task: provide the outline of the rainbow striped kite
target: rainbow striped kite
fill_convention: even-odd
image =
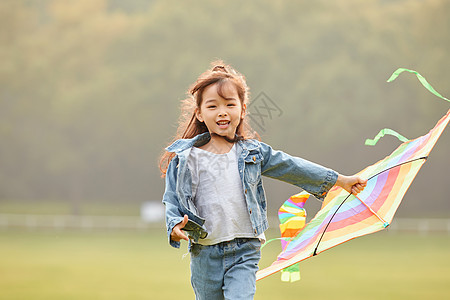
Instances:
[[[439,120],[435,127],[428,134],[413,140],[407,141],[400,145],[391,155],[359,172],[358,175],[369,180],[363,192],[355,196],[336,186],[330,190],[323,203],[322,208],[310,222],[297,234],[287,241],[277,259],[271,266],[257,272],[257,281],[291,266],[301,261],[354,238],[379,231],[389,226],[404,195],[427,158],[432,149],[450,120],[450,109],[445,116]],[[397,75],[403,71],[416,72],[404,69],[399,69]],[[303,204],[307,198],[302,197]]]

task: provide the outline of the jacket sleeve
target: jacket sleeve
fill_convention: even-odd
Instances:
[[[183,221],[183,216],[179,209],[180,206],[176,191],[177,169],[178,162],[178,158],[176,155],[170,162],[166,173],[165,184],[165,190],[162,201],[165,206],[165,216],[167,232],[168,238],[170,245],[176,248],[180,248],[180,242],[176,242],[171,239],[171,234],[174,226]]]
[[[283,181],[297,186],[305,190],[320,200],[322,200],[337,181],[338,173],[332,170],[319,165],[301,158],[292,156],[281,151],[274,150],[271,146],[261,142],[261,153],[263,156],[263,160],[261,166],[261,174],[265,176]]]

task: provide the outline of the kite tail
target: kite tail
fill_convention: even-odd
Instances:
[[[281,239],[282,249],[285,250],[288,245],[295,236],[304,228],[306,221],[306,211],[303,206],[311,194],[304,191],[290,197],[280,208],[278,213],[280,224]],[[300,280],[300,274],[299,265],[298,263],[286,268],[281,271],[281,280],[285,282],[292,282]]]

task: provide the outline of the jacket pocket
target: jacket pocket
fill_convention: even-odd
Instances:
[[[261,162],[263,158],[261,154],[258,152],[259,153],[254,153],[250,152],[244,159],[245,163],[244,178],[248,183],[253,185],[258,183],[260,181],[261,177]]]

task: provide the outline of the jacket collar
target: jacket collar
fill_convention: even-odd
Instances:
[[[238,141],[238,144],[245,150],[251,151],[252,150],[258,149],[260,146],[260,145],[259,141],[252,139],[248,139],[244,140]]]
[[[201,146],[207,143],[210,139],[210,132],[205,132],[194,137],[190,139],[179,139],[174,142],[169,146],[165,149],[169,152],[174,152],[177,154],[185,150],[194,146]],[[257,140],[250,139],[238,141],[239,146],[246,150],[251,151],[259,148],[261,146]]]
[[[209,132],[205,132],[194,137],[195,138],[187,139],[179,139],[174,142],[169,146],[165,149],[169,152],[174,152],[177,154],[185,150],[194,146],[200,146],[207,143],[210,139],[210,135]]]

